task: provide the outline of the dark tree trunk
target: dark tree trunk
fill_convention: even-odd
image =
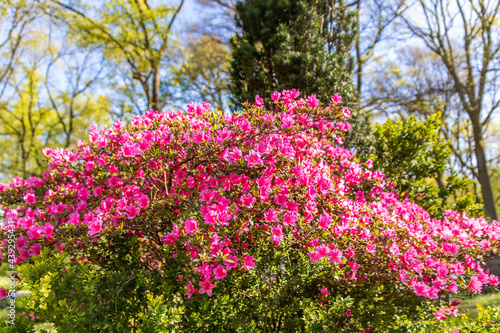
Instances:
[[[153,82],[152,97],[151,106],[153,110],[159,111],[160,103],[159,99],[160,97],[160,74],[159,67],[157,67],[153,69]]]
[[[497,215],[496,206],[491,185],[490,177],[488,171],[483,139],[482,127],[480,123],[479,112],[475,112],[471,117],[473,129],[473,133],[475,146],[475,155],[477,162],[477,166],[479,178],[478,180],[481,186],[481,190],[485,209],[487,215],[492,219],[497,220]]]

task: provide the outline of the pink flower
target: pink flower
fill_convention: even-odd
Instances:
[[[494,275],[490,275],[489,278],[489,284],[492,285],[498,285],[499,283],[499,279],[498,277]]]
[[[328,229],[331,224],[332,220],[332,218],[328,213],[324,212],[321,217],[320,217],[318,222],[319,226],[325,229]]]
[[[95,162],[93,161],[88,161],[90,162],[86,162],[85,165],[85,169],[88,170],[93,170],[95,167]]]
[[[446,288],[446,289],[451,291],[456,294],[458,293],[458,286],[457,286],[455,281],[451,281],[450,285],[447,287]]]
[[[226,277],[227,274],[226,271],[222,265],[218,265],[213,271],[215,280],[218,280],[223,278]]]
[[[147,195],[141,195],[137,200],[137,204],[140,208],[144,208],[143,209],[148,207],[150,201]]]
[[[317,251],[309,251],[310,261],[311,262],[317,262],[321,260],[321,257]]]
[[[224,129],[218,131],[217,134],[218,136],[221,140],[225,140],[231,137],[232,133],[233,132],[226,127],[222,128]]]
[[[30,256],[29,251],[22,249],[20,249],[18,250],[19,254],[19,258],[24,259],[29,257]]]
[[[29,246],[29,244],[28,239],[21,236],[21,238],[20,236],[16,242],[15,241],[16,248],[21,249],[23,249]]]
[[[277,92],[279,91],[274,91],[271,95],[272,100],[274,101],[278,101],[281,97],[281,93]]]
[[[230,269],[236,268],[238,267],[237,260],[238,262],[238,258],[236,256],[232,255],[228,255],[226,260],[223,261],[223,263],[226,267],[227,270],[232,270]]]
[[[41,236],[42,235],[41,228],[37,226],[33,226],[27,231],[27,235],[28,235],[30,239],[39,239]]]
[[[204,262],[201,267],[196,267],[195,269],[199,271],[201,275],[205,277],[206,276],[213,270],[213,265],[211,265],[206,262]]]
[[[440,309],[435,313],[435,317],[439,320],[446,320],[447,318],[444,312],[445,309],[442,308]]]
[[[334,249],[330,251],[330,256],[328,259],[328,260],[330,263],[337,262],[335,263],[340,263],[342,262],[342,258],[343,254],[340,250],[336,249]]]
[[[327,289],[328,288],[324,287],[320,289],[319,289],[322,295],[322,297],[326,297],[327,295],[331,295],[330,294]]]
[[[326,245],[327,244],[321,244],[316,248],[316,252],[318,253],[320,257],[325,257],[329,256],[330,250]]]
[[[256,165],[262,165],[263,163],[259,153],[258,152],[254,150],[250,150],[248,154],[244,157],[244,160],[248,162],[248,167],[251,168],[255,166]]]
[[[242,153],[240,149],[237,147],[235,147],[232,152],[228,154],[228,155],[230,159],[235,161],[240,159],[242,157]]]
[[[354,256],[355,252],[355,251],[351,246],[349,247],[345,250],[345,251],[344,255],[349,258]]]
[[[392,242],[391,247],[390,245],[389,250],[393,256],[398,256],[400,254],[400,250],[397,244],[395,243],[397,242]]]
[[[94,221],[89,223],[88,226],[88,234],[92,236],[102,231],[102,221],[98,220],[94,220]]]
[[[196,107],[196,109],[195,113],[198,115],[203,115],[206,111],[210,110],[211,105],[210,104],[206,102],[202,102],[201,104]]]
[[[24,229],[28,229],[32,227],[34,223],[34,221],[33,217],[28,216],[23,219],[20,219],[20,226]]]
[[[42,227],[40,227],[41,231],[45,237],[50,238],[48,239],[52,238],[53,234],[53,230],[54,228],[52,224],[50,223],[44,223],[46,224]]]
[[[263,99],[258,96],[260,95],[256,95],[255,97],[255,101],[254,105],[258,106],[262,106],[264,104]]]
[[[190,218],[184,222],[184,229],[186,233],[190,233],[195,231],[198,230],[197,222],[194,218]]]
[[[447,253],[450,253],[455,254],[453,253],[458,253],[460,249],[460,247],[458,244],[452,243],[443,243],[442,246],[443,251]]]
[[[275,203],[281,206],[284,206],[286,203],[288,199],[288,196],[281,194],[280,194],[275,197]]]
[[[103,191],[103,187],[101,186],[94,188],[93,192],[92,190],[93,195],[97,197],[101,196]]]
[[[294,212],[288,212],[290,213],[286,213],[283,217],[283,224],[284,226],[291,225],[295,226],[296,225],[295,223],[298,219],[297,214]]]
[[[102,201],[101,205],[102,209],[108,212],[113,208],[114,201],[111,197],[107,197],[106,199]],[[79,214],[70,214],[70,219],[75,226],[78,225]],[[73,223],[73,220],[77,220],[75,221]]]
[[[275,226],[271,226],[272,235],[271,236],[271,240],[279,243],[280,242],[284,240],[284,238],[282,230],[283,226],[281,225],[277,225]]]
[[[80,215],[76,213],[72,213],[71,215],[70,213],[70,218],[68,222],[69,223],[73,224],[73,225],[77,226],[81,223],[80,219]]]
[[[338,104],[342,103],[342,97],[340,95],[336,94],[334,94],[336,95],[331,97],[333,98],[331,98],[334,104]]]
[[[376,245],[371,242],[369,242],[366,246],[367,253],[368,252],[374,254],[377,252],[376,249]]]
[[[360,265],[355,262],[346,261],[348,262],[346,263],[350,266],[354,273],[358,272],[356,271],[362,266]]]
[[[199,129],[194,133],[193,134],[193,140],[195,143],[199,143],[207,141],[210,139],[210,134],[207,132]]]
[[[446,280],[441,279],[437,277],[432,283],[436,288],[442,289],[446,284]]]
[[[288,114],[284,112],[281,113],[280,118],[282,123],[282,127],[285,128],[289,128],[293,126],[295,122],[293,118]]]
[[[77,205],[76,211],[78,212],[85,211],[87,207],[87,203],[83,201],[84,202],[79,202]]]
[[[28,204],[32,204],[36,203],[36,197],[33,191],[28,191],[24,197],[23,196],[24,201]]]
[[[108,172],[111,174],[119,173],[118,168],[114,165],[110,165],[108,168]]]
[[[319,100],[315,97],[317,96],[313,94],[307,98],[307,100],[309,107],[314,108],[318,107],[319,105]]]
[[[1,300],[7,297],[8,293],[8,291],[4,288],[0,288],[0,300]]]
[[[30,256],[35,256],[40,255],[42,248],[42,247],[39,243],[33,245],[29,248],[30,254]]]
[[[429,288],[428,297],[431,299],[437,299],[439,298],[438,294],[440,290],[440,289],[432,287]]]
[[[199,286],[201,287],[199,291],[200,294],[206,293],[210,296],[212,296],[212,290],[215,286],[215,284],[212,284],[208,278],[205,278],[203,281],[199,282]]]
[[[201,199],[200,197],[199,202],[204,202],[211,203],[212,200],[218,198],[219,196],[219,192],[217,191],[212,190],[208,189],[206,189],[200,192]]]
[[[473,292],[480,292],[482,289],[483,283],[479,280],[477,276],[472,276],[471,278],[471,282],[467,288],[471,290]]]
[[[248,271],[249,271],[255,267],[255,261],[253,256],[247,255],[245,258],[243,265]]]
[[[187,104],[186,107],[188,113],[194,113],[196,109],[196,104],[193,102],[191,102]]]
[[[291,89],[293,90],[284,90],[283,92],[283,96],[285,100],[285,98],[289,101],[290,101],[299,97],[300,93],[300,92],[295,89]]]
[[[351,311],[350,310],[346,310],[346,314],[349,318],[351,315]]]
[[[431,288],[424,283],[422,282],[417,282],[413,287],[417,296],[420,296],[429,297],[429,292]]]
[[[268,222],[278,222],[277,216],[278,217],[279,215],[279,211],[276,211],[272,208],[274,207],[270,207],[268,211],[264,213],[264,215],[267,223]]]
[[[196,289],[192,286],[192,282],[190,281],[189,280],[187,287],[188,291],[185,293],[188,294],[188,299],[190,299],[191,298],[193,294],[197,293],[197,289]],[[211,294],[211,291],[210,292]]]
[[[122,154],[122,156],[127,157],[134,157],[141,153],[139,149],[136,146],[136,145],[131,142],[128,142],[123,145],[121,150]]]
[[[133,219],[139,214],[140,210],[134,205],[129,205],[131,206],[126,206],[125,209],[127,212],[128,219],[132,220]]]
[[[46,147],[42,149],[43,154],[47,157],[48,157],[52,156],[54,152],[53,151],[51,148]]]
[[[347,107],[342,109],[343,115],[344,117],[348,118],[352,115],[351,114],[350,110]]]
[[[491,245],[489,241],[485,239],[483,239],[483,240],[479,242],[479,245],[481,249],[486,249],[490,248]]]
[[[256,200],[252,195],[248,193],[249,194],[243,195],[245,196],[240,197],[240,203],[244,206],[250,208],[252,208],[253,204]]]

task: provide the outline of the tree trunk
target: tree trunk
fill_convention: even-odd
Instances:
[[[445,188],[444,177],[443,172],[438,172],[436,179],[438,186],[440,190],[444,190]]]
[[[473,129],[473,133],[475,145],[475,155],[477,163],[478,172],[479,178],[478,180],[481,186],[481,190],[485,209],[486,213],[491,219],[496,220],[498,219],[497,216],[496,206],[491,185],[490,177],[488,171],[486,157],[484,148],[482,128],[479,116],[479,112],[474,112],[471,118]]]
[[[362,0],[358,0],[356,4],[356,24],[357,34],[355,42],[356,54],[357,71],[356,76],[357,74],[357,82],[356,87],[358,94],[358,98],[362,97],[361,96],[362,74],[362,69],[363,65],[362,63],[359,36],[359,21],[360,1]]]
[[[162,111],[157,109],[160,107],[159,95],[160,97],[160,73],[158,65],[157,67],[153,69],[153,82],[152,97],[151,106],[153,110],[158,111]]]

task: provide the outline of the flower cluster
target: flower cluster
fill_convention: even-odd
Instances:
[[[218,280],[230,278],[233,271],[244,273],[258,266],[262,247],[275,248],[288,244],[324,269],[343,272],[344,283],[353,284],[367,279],[392,281],[420,296],[433,299],[465,288],[477,294],[486,285],[498,285],[498,278],[483,270],[480,263],[485,253],[498,248],[500,226],[496,220],[489,224],[484,218],[470,218],[464,213],[447,211],[443,220],[433,218],[417,204],[399,197],[384,174],[373,169],[372,161],[361,164],[352,152],[342,147],[344,133],[350,130],[350,110],[341,106],[342,98],[336,94],[326,107],[312,95],[302,100],[299,92],[292,90],[272,93],[273,109],[267,111],[258,95],[253,104],[245,103],[243,112],[228,114],[210,110],[208,103],[188,104],[187,111],[175,110],[161,113],[151,110],[133,119],[129,126],[118,120],[111,128],[99,130],[95,125],[91,128],[88,141],[79,141],[77,146],[66,149],[45,149],[50,171],[41,178],[15,179],[9,184],[0,186],[0,199],[4,207],[4,218],[14,222],[18,235],[16,261],[21,262],[39,254],[43,247],[54,247],[77,255],[86,254],[86,260],[98,262],[100,258],[91,256],[90,248],[103,246],[101,240],[118,236],[137,237],[141,244],[141,259],[149,269],[162,270],[173,257],[184,268],[178,280],[185,281],[188,298],[197,293],[211,296]],[[328,295],[327,289],[320,288],[322,296]]]

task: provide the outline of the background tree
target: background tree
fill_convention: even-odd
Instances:
[[[110,97],[98,93],[96,88],[102,85],[103,75],[109,74],[103,70],[108,63],[94,47],[84,50],[68,44],[67,39],[63,39],[62,45],[57,45],[55,50],[54,45],[50,45],[48,50],[51,57],[46,66],[44,78],[45,89],[49,103],[47,107],[55,114],[57,121],[57,126],[51,133],[47,133],[47,140],[62,140],[62,146],[67,147],[76,143],[76,139],[84,137],[86,133],[86,127],[92,122],[100,122],[109,123]]]
[[[405,121],[394,121],[389,119],[385,123],[374,125],[373,131],[374,137],[371,157],[375,168],[390,176],[402,198],[407,198],[423,207],[434,217],[443,218],[445,210],[450,209],[467,212],[471,216],[482,216],[482,205],[477,204],[475,195],[470,193],[472,180],[462,178],[455,170],[448,166],[451,151],[449,143],[440,135],[441,115],[437,112],[428,117],[423,121],[419,121],[413,114]]]
[[[132,79],[137,81],[142,89],[140,95],[143,99],[143,103],[139,104],[141,109],[150,108],[160,111],[164,105],[161,101],[165,99],[161,94],[161,85],[162,77],[168,73],[163,66],[168,58],[168,52],[172,51],[171,38],[173,25],[184,3],[183,0],[173,7],[161,4],[151,4],[146,0],[140,0],[136,1],[128,0],[110,1],[93,3],[76,3],[51,0],[55,8],[62,16],[77,37],[80,45],[85,46],[95,45],[103,48],[105,54],[112,61],[126,67],[128,75],[128,80]],[[139,97],[134,94],[130,94],[136,99]]]
[[[353,45],[353,51],[355,62],[355,84],[358,94],[362,98],[361,109],[369,105],[370,97],[374,97],[372,93],[363,91],[363,82],[366,78],[366,69],[375,58],[380,45],[388,41],[390,42],[403,36],[397,36],[394,32],[394,23],[401,14],[406,10],[407,6],[406,0],[356,0],[348,5],[355,11],[357,36]]]
[[[484,142],[486,128],[494,117],[500,103],[500,97],[497,92],[497,83],[500,67],[500,42],[497,37],[500,31],[498,24],[500,5],[498,1],[471,0],[467,1],[454,1],[452,7],[447,1],[439,0],[419,0],[414,10],[420,9],[420,15],[404,15],[403,20],[414,36],[419,38],[432,51],[437,55],[444,65],[448,74],[452,80],[455,91],[459,99],[462,112],[467,115],[470,128],[474,152],[474,157],[470,162],[477,173],[477,179],[481,187],[482,196],[487,214],[493,219],[497,219],[497,214],[494,197],[490,180],[487,149]],[[416,20],[415,16],[422,17],[422,20]]]
[[[109,99],[94,90],[101,82],[103,74],[102,69],[105,65],[97,50],[91,49],[85,51],[73,45],[64,28],[56,25],[44,14],[44,2],[11,2],[4,13],[5,17],[4,24],[10,24],[11,28],[0,57],[3,72],[0,95],[0,142],[2,161],[0,165],[0,177],[5,180],[17,176],[25,178],[34,175],[38,175],[45,170],[45,159],[40,151],[43,147],[63,146],[67,147],[83,136],[90,123],[94,121],[107,123],[109,119]]]
[[[173,66],[172,71],[174,82],[173,87],[176,92],[175,96],[179,103],[184,105],[192,101],[206,101],[213,105],[219,109],[224,109],[229,98],[228,93],[230,57],[230,53],[226,45],[216,35],[202,35],[198,37],[194,35],[189,35],[184,47],[179,49],[178,54]]]
[[[373,95],[369,103],[383,112],[385,116],[407,120],[412,114],[422,121],[439,112],[441,116],[441,125],[439,129],[442,136],[450,142],[449,148],[453,152],[448,161],[451,168],[458,171],[461,175],[476,179],[478,178],[477,170],[472,162],[474,157],[474,146],[470,129],[470,125],[467,115],[462,110],[460,101],[455,91],[453,82],[445,66],[436,54],[423,47],[408,47],[397,50],[395,58],[381,61],[370,80],[373,86]],[[480,197],[479,188],[474,184],[473,188],[477,197]],[[491,126],[487,129],[490,136],[495,135]]]
[[[9,79],[13,74],[16,67],[18,58],[17,55],[19,51],[21,43],[25,36],[26,31],[29,25],[36,17],[37,8],[39,9],[37,1],[23,1],[5,0],[5,6],[0,7],[0,25],[1,29],[5,34],[0,42],[0,53],[1,57],[0,68],[0,101],[2,101],[2,97],[5,92]]]
[[[257,94],[268,97],[274,91],[295,88],[304,95],[314,93],[325,101],[338,92],[347,100],[355,101],[351,80],[353,66],[349,52],[355,35],[354,26],[354,13],[348,10],[342,1],[327,2],[321,1],[283,1],[253,0],[236,3],[237,16],[236,20],[239,30],[231,40],[233,48],[231,68],[231,81],[230,88],[235,106]]]

